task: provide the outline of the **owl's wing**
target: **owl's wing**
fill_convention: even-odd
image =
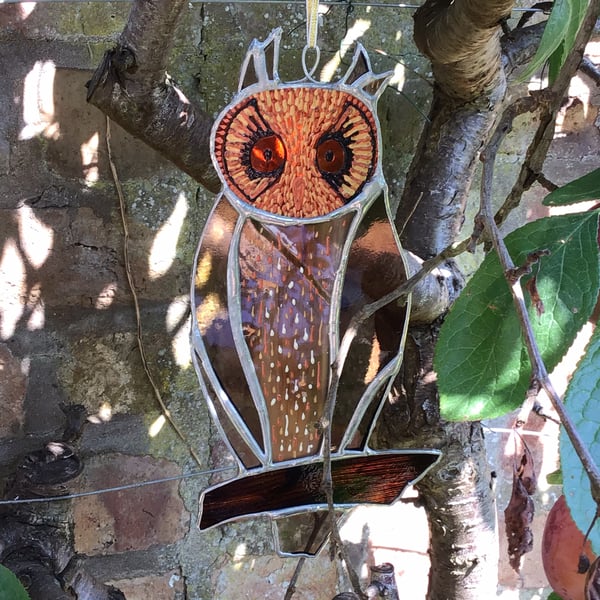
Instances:
[[[351,344],[341,376],[333,422],[333,442],[339,452],[348,449],[362,450],[367,447],[369,437],[380,409],[387,396],[401,363],[410,310],[410,298],[404,303],[393,302],[381,308],[369,317],[361,320]],[[393,224],[384,188],[364,214],[350,247],[342,294],[342,302],[339,322],[340,338],[347,334],[349,325],[360,310],[395,290],[407,280],[407,272],[397,234]]]
[[[266,457],[261,420],[250,391],[239,356],[231,324],[228,282],[233,275],[229,263],[230,248],[240,216],[223,195],[218,200],[206,223],[196,256],[192,293],[192,342],[196,369],[213,418],[220,427],[223,435],[240,461],[243,469],[253,468],[265,463]]]

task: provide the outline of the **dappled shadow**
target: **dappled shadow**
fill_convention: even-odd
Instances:
[[[151,441],[146,427],[145,441],[140,436],[146,416],[160,413],[136,349],[136,320],[124,267],[123,236],[119,206],[108,163],[105,116],[85,102],[85,84],[92,72],[78,67],[88,64],[90,57],[81,55],[82,47],[25,38],[14,8],[3,7],[2,24],[13,18],[0,43],[11,49],[0,58],[5,83],[0,91],[0,151],[7,150],[0,158],[0,215],[0,269],[4,290],[0,305],[0,342],[7,346],[27,378],[25,398],[8,398],[6,402],[23,402],[25,419],[12,422],[14,435],[0,440],[4,470],[21,454],[60,433],[64,427],[62,404],[83,403],[91,414],[99,415],[95,430],[115,427],[113,442],[107,445],[108,433],[90,433],[88,451],[99,445],[100,449],[146,451]],[[197,206],[197,187],[148,147],[112,125],[113,156],[125,189],[131,238],[131,269],[141,302],[142,320],[152,363],[168,398],[170,385],[181,369],[186,370],[181,345],[187,345],[187,299],[192,258],[203,215],[209,206]],[[199,402],[199,391],[178,394],[180,402]],[[130,436],[121,434],[125,417]]]

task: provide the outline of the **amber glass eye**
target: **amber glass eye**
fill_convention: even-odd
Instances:
[[[317,145],[317,165],[320,171],[324,174],[336,174],[348,168],[349,158],[348,150],[343,142],[334,138],[326,138]]]
[[[255,172],[262,174],[271,174],[277,172],[282,168],[285,160],[285,149],[282,140],[275,134],[271,134],[260,138],[256,141],[250,150],[250,165]]]

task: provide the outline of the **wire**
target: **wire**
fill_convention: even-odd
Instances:
[[[190,0],[190,4],[246,4],[250,5],[269,4],[283,4],[290,5],[305,6],[305,0]],[[414,10],[420,8],[420,4],[413,4],[390,2],[358,2],[352,2],[352,6],[380,8],[412,9]],[[98,3],[107,2],[115,2],[115,0],[37,0],[36,4],[63,3],[87,3],[94,2]],[[322,0],[318,3],[327,6],[343,5],[348,4],[347,0]],[[544,9],[515,7],[511,12],[545,12]],[[0,5],[5,4],[20,4],[26,2],[26,0],[0,0]],[[131,0],[116,0],[116,2],[131,2]]]
[[[36,503],[62,501],[120,491],[173,481],[182,480],[199,476],[228,471],[238,468],[234,466],[209,470],[195,471],[185,474],[123,485],[119,486],[95,490],[64,495],[22,499],[0,500],[0,506]]]

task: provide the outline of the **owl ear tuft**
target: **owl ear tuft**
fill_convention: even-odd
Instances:
[[[368,55],[365,49],[361,44],[357,44],[351,64],[346,73],[341,80],[341,83],[357,88],[362,89],[375,103],[385,89],[393,74],[392,70],[381,74],[373,73]]]
[[[269,36],[262,42],[258,40],[254,39],[249,48],[242,66],[238,91],[239,92],[252,85],[259,84],[265,88],[270,84],[279,83],[278,65],[279,49],[282,33],[282,28],[277,28],[271,32]]]

